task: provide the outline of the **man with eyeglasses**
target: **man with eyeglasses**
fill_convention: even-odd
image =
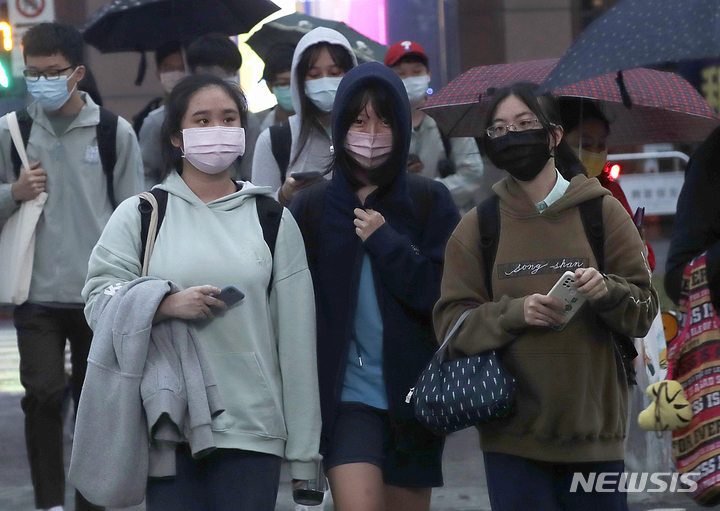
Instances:
[[[20,379],[26,391],[21,403],[25,416],[25,433],[36,508],[57,511],[64,505],[65,479],[63,460],[63,425],[61,409],[65,387],[64,346],[69,339],[72,355],[72,392],[77,405],[85,374],[92,333],[84,317],[81,293],[86,277],[89,256],[116,205],[139,192],[142,163],[135,134],[128,122],[100,109],[87,94],[79,91],[77,86],[84,76],[82,37],[76,29],[66,25],[47,23],[31,27],[23,37],[23,54],[26,66],[25,78],[29,92],[36,100],[17,116],[31,125],[26,147],[30,169],[16,167],[7,117],[0,118],[0,225],[17,211],[22,202],[34,199],[42,192],[49,194],[36,228],[36,243],[28,301],[16,307],[14,313],[20,357]],[[108,185],[102,162],[104,144],[99,144],[101,118],[111,119],[116,126],[114,163],[108,176],[113,181]],[[76,491],[75,510],[103,509],[89,503]]]

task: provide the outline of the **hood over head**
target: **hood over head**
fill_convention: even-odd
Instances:
[[[312,30],[302,37],[296,46],[292,61],[291,74],[291,94],[293,106],[297,115],[301,115],[302,110],[301,106],[299,90],[299,82],[296,78],[296,69],[303,54],[308,48],[318,43],[324,42],[342,46],[346,48],[352,59],[353,65],[357,67],[357,59],[348,40],[340,33],[334,30],[324,27],[319,27]]]
[[[202,206],[221,211],[228,211],[233,210],[241,206],[248,200],[258,195],[266,195],[272,197],[273,192],[270,186],[256,186],[249,182],[238,182],[242,187],[239,191],[213,201],[206,204],[190,189],[180,175],[176,171],[172,171],[163,182],[156,186],[196,207]]]
[[[400,153],[395,161],[399,164],[398,175],[404,177],[412,133],[412,114],[407,93],[403,83],[396,73],[386,66],[378,62],[369,62],[354,68],[347,73],[340,84],[336,95],[332,113],[332,139],[336,154],[345,150],[344,143],[347,133],[347,129],[343,129],[341,121],[344,113],[358,94],[362,94],[369,84],[374,83],[387,90],[392,98],[392,116],[397,129],[394,133],[393,152],[399,147]],[[347,173],[347,168],[341,170]]]

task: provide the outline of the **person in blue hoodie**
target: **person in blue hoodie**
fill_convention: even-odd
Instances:
[[[406,397],[437,347],[431,324],[431,310],[439,295],[445,245],[460,216],[446,187],[440,183],[405,172],[412,128],[410,107],[403,83],[393,71],[375,61],[350,70],[339,85],[332,112],[333,178],[302,191],[291,203],[291,209],[303,233],[316,294],[318,363],[322,420],[321,449],[336,508],[341,511],[390,509],[415,511],[429,509],[431,488],[442,485],[441,463],[443,439],[420,426]]]

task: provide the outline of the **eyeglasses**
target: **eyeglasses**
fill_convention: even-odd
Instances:
[[[57,80],[67,71],[74,68],[70,66],[62,69],[54,69],[43,72],[31,69],[29,70],[27,69],[23,71],[25,78],[29,81],[33,82],[38,81],[41,77],[45,77],[48,81]]]
[[[498,138],[506,135],[512,129],[512,131],[520,132],[528,130],[540,128],[541,125],[538,119],[525,119],[516,122],[515,124],[505,125],[498,125],[489,127],[485,130],[487,135],[491,139]]]

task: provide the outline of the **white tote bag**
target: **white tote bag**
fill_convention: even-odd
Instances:
[[[18,211],[13,214],[4,225],[0,234],[0,303],[13,304],[22,304],[27,300],[31,282],[34,254],[37,223],[47,198],[47,193],[42,192],[35,199],[23,202]],[[20,157],[22,164],[26,169],[30,168],[20,132],[15,111],[6,115],[14,144]]]

